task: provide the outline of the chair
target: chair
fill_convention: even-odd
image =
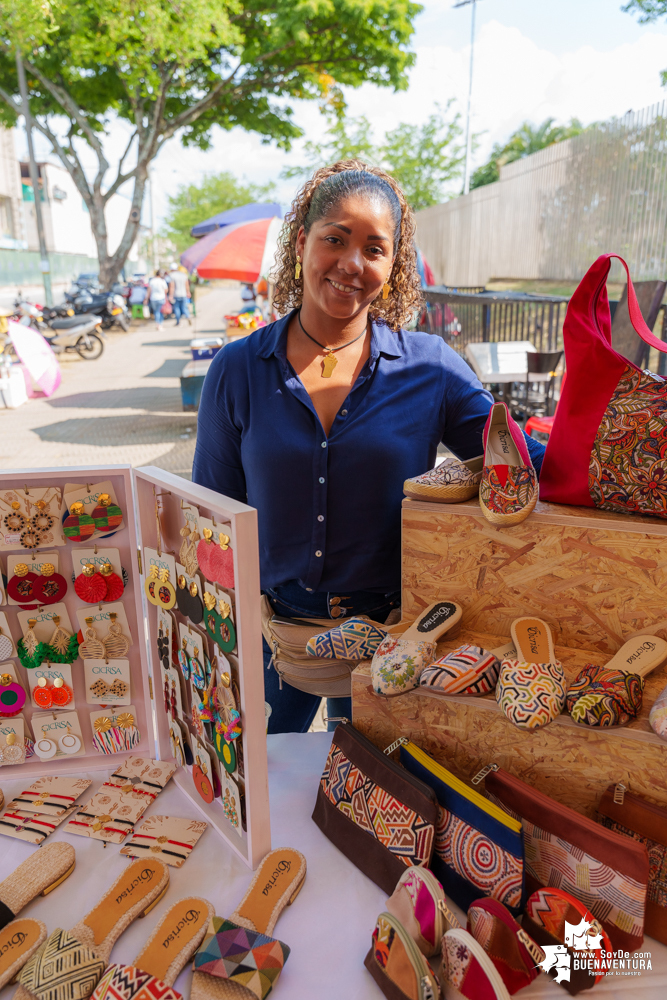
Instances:
[[[549,436],[553,426],[558,407],[557,403],[556,410],[553,416],[549,416],[541,417],[533,416],[528,419],[524,428],[527,435],[532,436],[532,431],[534,430]],[[562,374],[561,387],[561,395],[565,384],[566,376],[566,371]]]
[[[627,283],[614,312],[611,329],[613,348],[640,368],[646,367],[648,363],[649,348],[635,332],[630,320],[627,304]],[[667,286],[667,282],[655,280],[633,283],[641,313],[649,328],[653,330]]]
[[[552,352],[530,352],[526,354],[527,369],[524,400],[527,411],[530,405],[530,399],[529,395],[530,384],[535,382],[545,387],[543,408],[548,411],[554,383],[554,373],[562,358],[563,350]],[[542,404],[540,392],[540,406]]]

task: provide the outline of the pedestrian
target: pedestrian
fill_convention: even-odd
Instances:
[[[153,277],[149,279],[145,302],[150,304],[157,326],[158,333],[162,331],[162,310],[166,301],[168,290],[168,285],[164,278],[161,270],[157,269]]]
[[[255,309],[256,303],[256,295],[253,283],[242,283],[241,288],[241,298],[244,304],[241,312],[251,312]]]
[[[185,268],[174,263],[172,263],[169,275],[169,298],[173,305],[173,309],[177,327],[180,323],[181,316],[188,320],[188,324],[191,325],[191,320],[188,309],[188,303],[191,294],[188,276],[187,272]]]
[[[422,298],[413,242],[414,216],[394,178],[378,168],[350,159],[319,170],[300,190],[287,217],[277,255],[274,302],[281,318],[224,347],[212,361],[202,391],[193,481],[258,509],[261,587],[278,617],[339,621],[363,614],[380,623],[400,610],[400,541],[403,482],[432,468],[441,441],[463,460],[483,453],[482,433],[493,401],[464,360],[440,338],[404,330]],[[282,682],[264,641],[264,699],[271,705],[268,732],[307,732],[321,699]],[[350,698],[328,698],[329,728],[334,717],[351,717]],[[544,449],[535,440],[526,441],[538,471]]]

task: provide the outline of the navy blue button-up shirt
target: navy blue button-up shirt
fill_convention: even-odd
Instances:
[[[385,324],[373,323],[370,356],[334,420],[328,439],[305,388],[285,355],[289,315],[222,349],[213,360],[204,384],[198,416],[198,436],[192,480],[258,509],[261,587],[276,587],[295,579],[305,589],[328,592],[365,591],[388,593],[400,589],[400,516],[404,480],[433,468],[440,441],[463,460],[481,454],[483,428],[493,400],[466,363],[437,336],[403,331],[394,334]],[[528,437],[530,453],[538,472],[544,448]]]

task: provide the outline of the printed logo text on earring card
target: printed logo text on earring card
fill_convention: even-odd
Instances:
[[[103,640],[112,622],[110,615],[114,614],[117,616],[115,620],[121,627],[122,634],[133,644],[133,640],[123,603],[119,601],[101,605],[90,605],[76,610],[76,615],[80,631],[84,634],[87,627],[86,618],[93,618],[91,625],[96,631],[98,639]]]
[[[100,659],[86,658],[84,662],[84,666],[87,703],[93,705],[129,705],[131,701],[130,668],[130,663],[128,659]]]
[[[52,664],[48,665],[45,663],[40,666],[27,672],[32,705],[40,711],[45,711],[44,707],[36,704],[32,693],[40,686],[39,679],[45,679],[47,688],[52,688],[56,679],[61,679],[72,693],[72,698],[66,706],[60,707],[53,705],[47,710],[59,712],[75,709],[75,702],[72,678],[72,667],[68,664]]]
[[[35,619],[34,633],[38,641],[45,643],[49,642],[55,630],[54,617],[60,617],[59,626],[68,633],[72,634],[73,630],[65,603],[57,603],[40,609],[17,612],[17,619],[24,637],[29,629],[28,620]]]
[[[75,576],[79,575],[87,564],[92,564],[98,569],[105,564],[110,563],[114,573],[122,579],[122,569],[119,550],[116,548],[98,548],[95,554],[95,548],[87,548],[75,549],[72,554],[73,568]]]

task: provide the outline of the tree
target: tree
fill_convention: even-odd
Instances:
[[[584,132],[584,127],[578,119],[572,118],[567,125],[554,125],[555,118],[547,118],[538,126],[525,122],[513,133],[504,145],[495,144],[488,161],[473,172],[470,185],[471,189],[499,180],[501,166],[522,158],[549,146]]]
[[[179,253],[186,249],[194,242],[190,232],[193,226],[221,212],[252,202],[268,201],[275,189],[272,183],[262,186],[241,183],[231,172],[224,171],[219,173],[206,175],[199,185],[193,184],[181,186],[173,196],[168,196],[169,208],[163,229],[164,235],[173,241]]]
[[[659,18],[667,16],[667,0],[631,0],[621,9],[627,13],[637,12],[639,16],[639,22],[643,24],[654,22]],[[662,86],[667,86],[667,70],[664,70],[660,73]]]
[[[213,125],[227,130],[239,125],[286,149],[301,132],[294,122],[291,99],[320,99],[335,78],[337,84],[355,86],[369,82],[398,89],[406,87],[406,71],[415,59],[407,49],[413,32],[412,21],[421,8],[411,0],[178,0],[0,0],[0,122],[11,127],[22,112],[15,61],[17,49],[23,55],[34,123],[72,177],[89,210],[99,258],[101,281],[108,287],[120,271],[138,230],[149,164],[169,139],[179,133],[182,142],[208,149]],[[111,196],[128,182],[132,185],[131,209],[118,250],[110,255],[104,210]],[[107,157],[110,125],[118,119],[128,127],[128,140],[113,171]],[[96,165],[89,177],[84,164],[92,153]]]
[[[325,141],[320,143],[306,142],[303,148],[307,164],[286,168],[281,175],[289,178],[307,176],[315,169],[341,159],[357,157],[371,164],[385,168],[401,186],[412,209],[417,210],[444,200],[444,184],[461,176],[464,152],[458,140],[462,132],[459,113],[450,113],[452,100],[443,108],[439,106],[422,126],[402,123],[385,134],[383,141],[374,142],[371,124],[364,115],[356,118],[348,117],[339,108],[327,113],[330,122]]]

